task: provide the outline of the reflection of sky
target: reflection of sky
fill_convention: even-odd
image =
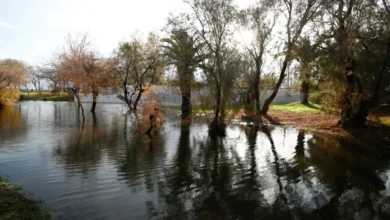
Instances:
[[[167,202],[174,197],[188,211],[194,209],[198,204],[192,199],[208,195],[207,190],[212,190],[220,175],[214,180],[210,176],[214,171],[214,155],[218,153],[217,176],[226,170],[226,187],[231,195],[252,187],[257,188],[268,205],[272,205],[279,199],[281,193],[286,195],[288,206],[302,209],[313,210],[324,207],[344,184],[351,184],[351,189],[341,191],[339,200],[347,204],[363,193],[359,185],[372,184],[359,172],[349,165],[356,163],[367,165],[373,159],[365,155],[358,155],[336,148],[328,152],[326,148],[321,148],[318,143],[331,144],[309,133],[304,133],[303,154],[297,155],[297,142],[299,130],[289,127],[259,127],[257,134],[249,133],[255,128],[242,123],[235,123],[227,128],[227,137],[220,142],[224,145],[216,149],[211,148],[212,140],[208,133],[206,124],[195,123],[190,127],[189,146],[180,150],[179,138],[188,138],[182,132],[179,116],[168,116],[159,136],[151,140],[145,136],[140,137],[134,122],[135,116],[126,113],[126,107],[119,105],[98,105],[95,123],[90,112],[86,112],[87,121],[83,132],[77,128],[77,109],[76,104],[44,102],[24,102],[15,107],[21,114],[21,126],[16,126],[17,135],[6,136],[8,127],[0,124],[0,173],[8,175],[11,182],[21,185],[23,190],[43,199],[55,217],[76,219],[91,216],[102,219],[122,218],[131,217],[141,219],[147,218],[150,209],[157,209],[156,213],[163,213]],[[387,164],[384,173],[375,170],[378,165],[374,163],[367,172],[377,172],[385,182],[386,189],[380,192],[384,196],[389,196],[390,178]],[[333,176],[346,171],[346,182],[336,182]],[[326,170],[333,165],[337,162],[341,171]],[[184,171],[180,169],[183,162],[187,166]],[[354,178],[364,182],[353,183]],[[279,183],[282,183],[282,192],[279,191]],[[271,139],[275,145],[272,149]],[[227,196],[224,201],[230,202]],[[255,160],[254,173],[252,167]],[[344,158],[339,155],[349,155]]]

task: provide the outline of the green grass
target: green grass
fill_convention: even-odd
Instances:
[[[68,95],[68,93],[64,93],[54,94],[50,92],[43,92],[40,94],[37,92],[31,92],[28,94],[27,92],[23,92],[20,96],[20,101],[38,101],[36,100],[45,101],[73,101],[72,99],[73,97]]]
[[[381,120],[382,124],[384,124],[390,126],[390,119],[383,119],[385,120]]]
[[[181,106],[166,106],[164,107],[170,110],[181,110]]]
[[[39,220],[50,219],[49,213],[45,210],[43,208],[40,202],[38,201],[27,198],[20,193],[18,188],[12,187],[9,183],[5,181],[0,177],[0,220],[19,220],[26,219]]]
[[[292,103],[275,103],[271,104],[270,109],[272,111],[288,112],[303,113],[319,113],[320,111],[320,105],[312,103],[306,104],[308,105],[301,104],[298,102],[294,102]],[[174,110],[181,110],[181,106],[166,106],[167,109]],[[193,106],[194,111],[195,110],[200,110],[197,106]],[[206,110],[206,112],[213,111],[211,110]]]
[[[312,103],[307,104],[305,105],[298,102],[295,102],[291,103],[277,103],[271,104],[270,109],[272,111],[288,112],[303,113],[319,113],[320,111],[320,105]]]

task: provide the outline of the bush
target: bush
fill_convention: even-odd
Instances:
[[[323,95],[323,93],[319,91],[311,93],[309,95],[309,102],[317,104],[321,104],[322,99]]]
[[[0,90],[0,105],[7,106],[11,105],[16,102],[19,98],[19,96],[20,92],[18,88],[7,88]]]

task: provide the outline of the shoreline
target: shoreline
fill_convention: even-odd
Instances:
[[[44,207],[41,201],[29,198],[20,192],[20,188],[16,187],[5,180],[0,176],[0,219],[3,220],[31,219],[41,220],[45,220],[50,219],[50,215]]]
[[[339,119],[339,115],[330,115],[322,113],[301,113],[289,112],[271,111],[266,115],[249,115],[241,117],[243,121],[250,121],[274,125],[291,126],[299,129],[330,135],[334,137],[342,139],[362,147],[374,148],[390,152],[390,126],[379,122],[378,119],[385,121],[390,120],[390,115],[373,116],[369,116],[367,122],[367,128],[349,129],[344,129],[336,125]]]

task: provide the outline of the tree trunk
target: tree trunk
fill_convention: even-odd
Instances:
[[[220,117],[221,111],[221,107],[222,95],[221,93],[222,91],[220,87],[220,85],[217,81],[216,85],[217,85],[216,104],[215,115],[213,120],[209,126],[209,132],[215,134],[220,135],[224,135],[226,125],[225,125],[223,120]]]
[[[138,103],[141,98],[142,94],[144,91],[142,88],[141,86],[137,97],[135,101],[133,106],[133,110],[137,110]]]
[[[355,74],[356,62],[353,60],[351,66],[345,66],[345,73],[347,84],[346,89],[342,97],[341,104],[341,118],[338,123],[338,125],[344,128],[361,128],[366,126],[366,121],[372,102],[371,100],[364,97],[361,89],[359,80]]]
[[[39,92],[38,90],[40,96],[41,94],[41,89],[40,82],[38,82],[38,88]]]
[[[126,83],[127,85],[126,81],[123,85],[124,96],[125,98],[126,103],[130,109],[131,105],[128,98],[128,92],[127,87]]]
[[[78,90],[74,89],[72,89],[73,92],[76,97],[76,98],[78,102],[78,107],[81,108],[82,112],[83,122],[83,126],[84,128],[85,118],[84,109],[81,102]]]
[[[182,102],[181,106],[182,116],[183,119],[188,117],[192,112],[191,95],[191,93],[190,92],[186,92],[188,93],[182,95]]]
[[[216,108],[214,120],[217,121],[218,121],[220,112],[221,104],[221,87],[220,89],[218,85],[217,90],[216,104]]]
[[[281,71],[277,84],[276,84],[274,89],[272,93],[269,98],[266,99],[264,103],[263,107],[261,111],[262,114],[267,114],[269,107],[273,100],[276,96],[281,85],[283,81],[286,76],[286,74],[285,74],[288,64],[287,58],[286,58],[283,63],[283,67],[282,67]]]
[[[92,93],[93,97],[93,101],[91,110],[89,111],[94,112],[95,112],[96,104],[97,104],[97,100],[99,93],[97,90],[93,90]]]
[[[245,99],[245,110],[252,113],[254,108],[252,107],[254,107],[253,98],[252,98],[254,94],[253,88],[251,86],[250,89],[247,91]]]
[[[262,61],[261,62],[262,55],[258,57],[256,61],[256,73],[255,78],[253,84],[253,89],[255,101],[255,110],[257,115],[261,114],[260,104],[261,106],[260,99],[260,92],[259,87],[261,71]]]
[[[300,100],[301,104],[308,104],[309,102],[308,103],[309,91],[309,82],[305,80],[303,81],[302,81],[301,85]]]
[[[25,86],[26,90],[28,94],[28,98],[29,96],[29,90],[27,86]]]
[[[363,96],[361,95],[357,95],[352,93],[346,92],[345,91],[342,101],[341,114],[341,118],[338,123],[338,125],[344,128],[361,128],[366,127],[366,123],[367,117],[369,113],[369,110],[372,104],[372,101],[368,99],[363,98],[359,98]],[[352,100],[353,99],[358,99],[358,103],[353,105]]]

